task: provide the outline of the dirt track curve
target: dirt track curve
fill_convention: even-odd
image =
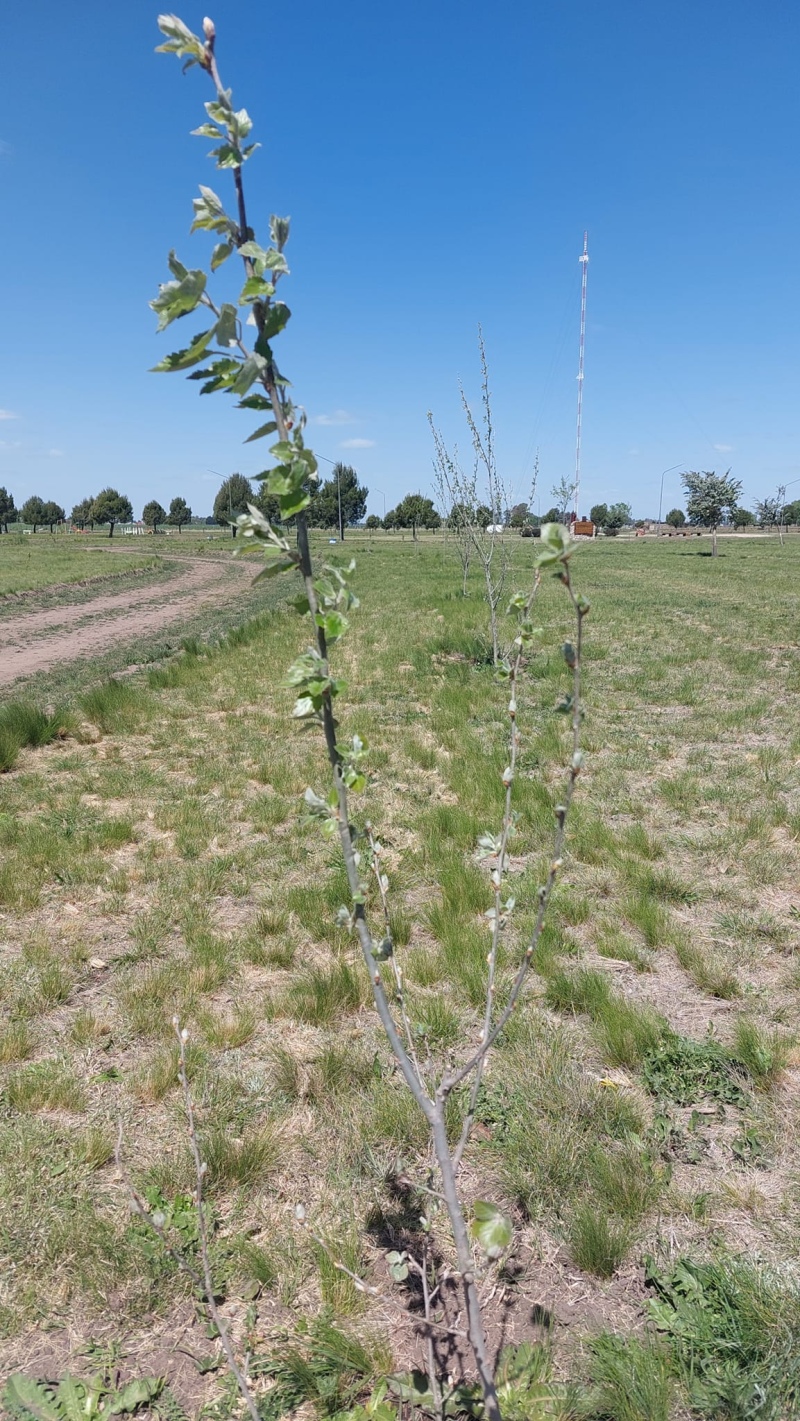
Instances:
[[[246,565],[208,558],[201,561],[188,561],[171,577],[151,584],[102,595],[77,603],[26,611],[0,621],[0,687],[45,670],[56,664],[99,655],[119,644],[159,630],[218,599],[223,584],[239,584],[252,578],[252,569]]]

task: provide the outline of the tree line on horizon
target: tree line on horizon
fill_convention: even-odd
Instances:
[[[307,516],[312,527],[337,529],[342,539],[346,529],[361,525],[370,530],[410,529],[415,538],[419,529],[433,530],[463,523],[464,510],[455,506],[444,519],[430,498],[418,492],[408,494],[382,517],[372,514],[365,518],[369,489],[359,483],[356,470],[340,462],[312,494]],[[724,517],[737,528],[749,526],[773,527],[779,524],[800,524],[800,499],[787,504],[779,497],[757,501],[754,513],[737,504],[741,486],[726,476],[706,473],[686,476],[698,484],[687,489],[687,512],[673,507],[663,520],[670,526],[716,526]],[[18,523],[51,530],[67,520],[80,529],[107,526],[111,537],[117,524],[133,521],[133,507],[129,498],[110,487],[75,504],[69,516],[57,502],[32,495],[17,510],[13,495],[0,486],[0,531],[8,533],[10,525]],[[237,471],[224,480],[214,500],[212,521],[223,527],[231,526],[235,537],[235,519],[253,505],[274,523],[281,522],[278,498]],[[497,522],[526,534],[546,523],[567,521],[563,500],[540,516],[533,513],[525,501],[493,514],[485,504],[469,510],[469,518],[479,527]],[[160,526],[177,527],[179,532],[193,520],[192,510],[184,498],[172,498],[168,511],[154,498],[143,507],[142,521],[155,531]],[[590,509],[590,520],[605,534],[612,537],[634,521],[629,503],[597,504]]]
[[[133,507],[129,498],[110,487],[75,504],[68,519],[65,509],[53,500],[46,501],[37,495],[31,495],[17,510],[13,496],[4,487],[0,487],[0,530],[8,534],[10,525],[17,523],[32,526],[34,534],[40,527],[49,527],[51,533],[57,525],[68,521],[82,530],[98,525],[109,527],[109,537],[113,536],[114,527],[119,523],[133,522]],[[179,530],[192,519],[192,511],[184,498],[173,498],[168,513],[157,500],[150,500],[143,509],[142,522],[154,529],[162,525],[176,526]]]

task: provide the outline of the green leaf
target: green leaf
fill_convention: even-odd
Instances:
[[[177,280],[182,281],[188,274],[188,270],[177,258],[173,248],[168,255],[168,266],[173,275]]]
[[[217,270],[231,254],[233,250],[233,244],[230,242],[222,242],[215,245],[213,249],[210,263],[212,272]]]
[[[266,368],[266,363],[259,355],[255,354],[249,356],[243,363],[237,377],[230,386],[233,393],[243,395],[262,374]]]
[[[244,441],[245,443],[252,442],[269,434],[274,433],[277,429],[277,425],[274,420],[259,427]]]
[[[253,394],[245,397],[238,403],[237,408],[243,409],[250,409],[258,411],[270,411],[272,407],[271,401],[267,396],[259,394]],[[258,478],[265,478],[266,474],[255,475]]]
[[[270,339],[284,329],[290,318],[292,312],[285,303],[277,302],[272,305],[267,313],[262,334],[264,338]]]
[[[236,308],[231,303],[224,303],[220,309],[220,316],[216,328],[216,338],[219,345],[230,345],[237,339],[238,325],[238,317]]]
[[[231,126],[235,127],[238,137],[245,138],[251,132],[253,124],[245,108],[233,113]]]
[[[270,217],[270,234],[273,242],[278,251],[282,251],[288,240],[290,231],[290,218],[283,218],[273,215]]]
[[[215,157],[217,161],[216,165],[218,169],[224,169],[240,167],[242,163],[242,155],[238,148],[232,144],[226,143],[211,151],[210,156]]]
[[[86,1421],[98,1416],[100,1411],[99,1402],[102,1384],[100,1378],[96,1378],[92,1390],[87,1392],[87,1386],[81,1381],[77,1380],[66,1374],[61,1380],[56,1393],[56,1400],[64,1421]]]
[[[44,1384],[22,1375],[12,1375],[8,1380],[2,1394],[2,1401],[4,1409],[19,1421],[63,1421],[60,1410],[54,1399],[51,1389]]]
[[[204,106],[210,118],[220,125],[228,127],[234,115],[230,99],[230,91],[225,91],[218,99],[206,102]]]
[[[164,1385],[164,1379],[151,1377],[136,1379],[125,1386],[121,1392],[117,1392],[110,1400],[108,1410],[111,1415],[119,1415],[123,1413],[130,1413],[153,1400],[159,1395]]]
[[[265,299],[273,295],[275,289],[273,284],[259,276],[248,277],[245,282],[239,297],[239,305],[245,305],[256,299]]]
[[[214,326],[207,331],[196,337],[189,347],[181,351],[175,352],[167,356],[154,367],[152,367],[152,372],[168,372],[187,369],[203,360],[208,345],[218,328]]]
[[[217,140],[222,136],[219,129],[214,124],[206,123],[191,131],[191,136],[202,136]]]
[[[184,278],[159,285],[159,296],[149,303],[151,307],[159,316],[158,330],[163,330],[174,320],[195,309],[204,294],[206,283],[206,275],[202,270],[189,270]]]
[[[257,575],[253,582],[269,579],[285,571],[293,570],[296,566],[295,559],[283,559],[281,560],[274,560],[266,563],[264,567]]]
[[[286,518],[291,518],[309,506],[311,500],[309,495],[303,489],[297,490],[299,491],[284,495],[279,495],[280,505],[282,515]]]
[[[476,1199],[473,1206],[473,1217],[470,1227],[470,1235],[481,1247],[490,1259],[496,1259],[502,1256],[512,1240],[512,1227],[510,1222],[494,1204]]]
[[[168,38],[167,42],[156,47],[156,52],[173,53],[180,57],[188,57],[192,63],[201,62],[205,57],[205,47],[203,41],[197,36],[174,14],[162,14],[157,17],[157,22],[160,29]]]
[[[318,626],[324,628],[327,640],[333,641],[341,637],[348,628],[349,624],[346,618],[336,611],[318,613],[315,619]]]
[[[200,185],[201,197],[193,199],[193,207],[195,215],[190,231],[202,229],[217,231],[234,235],[238,234],[238,229],[235,222],[225,213],[221,200],[210,188]]]

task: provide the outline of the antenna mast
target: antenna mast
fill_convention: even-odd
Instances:
[[[583,252],[579,259],[582,266],[580,329],[577,407],[576,453],[574,508],[575,518],[579,515],[581,460],[582,411],[584,372],[586,306],[588,263],[588,232],[584,231],[584,239]]]

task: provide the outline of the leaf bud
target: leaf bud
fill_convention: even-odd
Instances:
[[[214,22],[209,17],[205,17],[202,24],[203,32],[206,40],[213,40],[216,34]]]

